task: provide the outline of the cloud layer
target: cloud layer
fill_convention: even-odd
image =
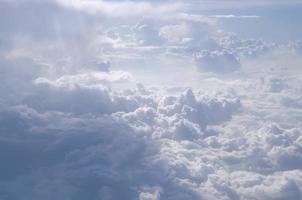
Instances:
[[[70,199],[74,200],[95,199],[113,200],[126,199],[153,200],[178,200],[193,199],[200,200],[296,200],[302,198],[302,131],[301,42],[293,41],[283,44],[256,39],[243,39],[220,28],[222,17],[231,20],[263,20],[257,14],[239,14],[211,13],[196,15],[196,3],[179,1],[167,3],[139,1],[73,1],[65,0],[51,1],[23,0],[19,1],[0,1],[0,8],[0,66],[0,199],[7,200]]]

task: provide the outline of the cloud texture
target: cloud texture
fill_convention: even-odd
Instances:
[[[160,200],[296,200],[302,198],[302,132],[301,41],[292,41],[285,44],[268,42],[258,39],[242,39],[234,34],[221,29],[219,18],[262,20],[255,15],[228,15],[217,13],[198,15],[194,11],[194,2],[185,3],[180,1],[163,3],[139,1],[70,1],[66,0],[50,1],[23,0],[19,1],[0,1],[0,73],[0,200],[11,200],[70,199],[75,200],[117,200],[121,199]]]

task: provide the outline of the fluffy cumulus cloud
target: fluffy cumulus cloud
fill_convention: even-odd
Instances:
[[[51,1],[24,0],[20,1],[0,1],[0,200],[38,200],[42,199],[103,200],[135,199],[146,200],[297,200],[302,198],[302,116],[301,41],[278,43],[255,39],[243,39],[221,27],[221,19],[234,20],[263,20],[260,16],[248,13],[240,15],[224,12],[212,13],[212,5],[207,8],[193,1],[168,1],[164,3],[157,1],[78,1],[61,0]]]

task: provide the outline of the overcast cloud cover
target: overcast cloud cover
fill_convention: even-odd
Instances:
[[[218,1],[194,0],[184,1],[100,0],[0,0],[0,200],[11,200],[189,200],[302,200],[302,28],[302,1]]]

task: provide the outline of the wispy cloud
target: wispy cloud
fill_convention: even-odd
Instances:
[[[232,19],[236,18],[234,19],[238,18],[236,19],[244,18],[242,19],[247,18],[261,18],[261,16],[255,15],[234,15],[231,14],[227,15],[211,15],[208,17],[219,18]]]

